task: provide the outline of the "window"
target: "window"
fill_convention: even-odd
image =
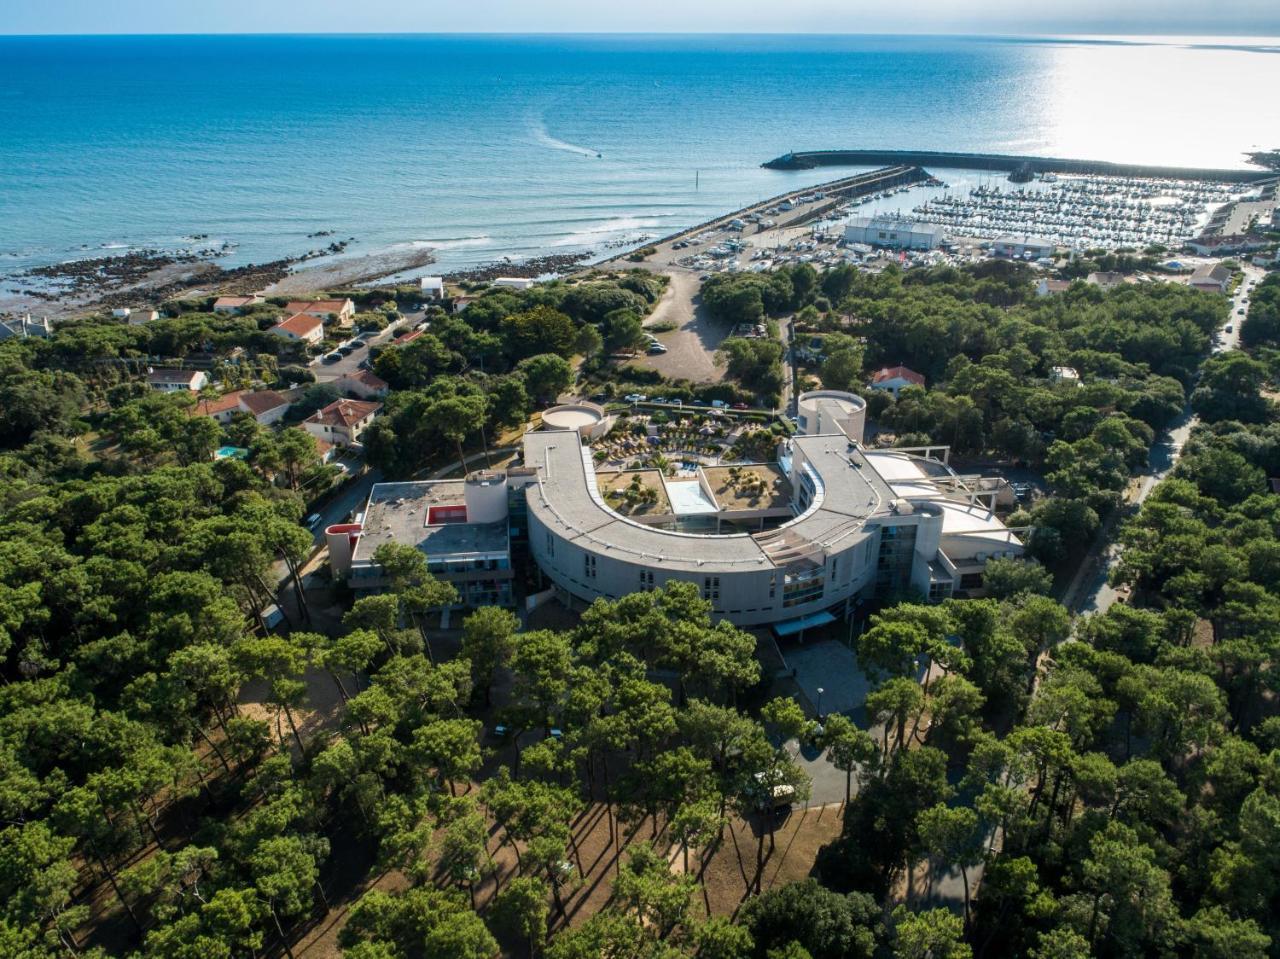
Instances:
[[[777,574],[775,573],[770,575],[769,591],[768,595],[770,599],[774,599],[776,594],[777,578]]]
[[[549,530],[546,534],[546,552],[549,557],[554,557],[554,549],[555,543],[553,535]]]
[[[594,579],[596,576],[596,556],[588,553],[584,555],[584,574],[587,579]]]
[[[718,601],[720,594],[720,581],[718,576],[706,576],[704,580],[702,592],[703,599],[707,600]]]
[[[640,572],[640,589],[643,591],[652,591],[654,588],[654,575],[652,571],[642,569]]]

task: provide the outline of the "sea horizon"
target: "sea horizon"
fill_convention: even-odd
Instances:
[[[124,251],[219,248],[224,266],[296,256],[316,247],[315,233],[353,239],[348,253],[361,256],[405,244],[433,247],[441,273],[508,258],[591,251],[598,255],[646,235],[665,235],[743,204],[833,177],[843,171],[771,171],[759,164],[791,150],[872,148],[991,152],[1204,167],[1247,168],[1246,152],[1279,146],[1261,138],[1280,128],[1280,107],[1263,96],[1239,98],[1238,91],[1280,88],[1280,66],[1265,38],[1212,36],[731,33],[555,33],[36,34],[0,36],[0,54],[11,65],[0,92],[0,278],[40,265]]]

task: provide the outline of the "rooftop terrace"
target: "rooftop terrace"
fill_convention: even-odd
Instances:
[[[371,490],[363,521],[363,532],[356,547],[353,562],[371,562],[375,550],[384,543],[395,542],[415,546],[431,557],[476,555],[505,552],[508,545],[507,522],[480,524],[461,522],[439,522],[443,517],[431,510],[447,510],[465,506],[464,480],[443,480],[431,483],[415,482],[375,484]],[[428,527],[427,518],[433,518],[438,521]]]

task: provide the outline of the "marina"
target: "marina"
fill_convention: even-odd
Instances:
[[[917,220],[940,225],[951,235],[993,240],[1006,235],[1032,235],[1075,249],[1147,246],[1155,244],[1177,249],[1200,233],[1215,211],[1246,196],[1247,185],[1195,180],[1047,175],[1030,184],[1014,187],[982,184],[962,192],[953,190],[915,205],[910,212]]]

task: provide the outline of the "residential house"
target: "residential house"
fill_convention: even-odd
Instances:
[[[422,277],[420,280],[420,290],[423,298],[431,300],[442,300],[445,295],[444,281],[442,277],[435,276],[433,277]]]
[[[303,421],[302,425],[312,436],[338,447],[344,447],[358,443],[360,435],[372,422],[376,414],[382,407],[382,403],[360,400],[340,399],[317,411]]]
[[[1050,368],[1050,376],[1049,378],[1052,383],[1061,383],[1074,384],[1078,386],[1082,385],[1080,375],[1076,369],[1068,366],[1055,366]]]
[[[239,398],[239,409],[250,415],[261,425],[272,425],[283,418],[291,405],[289,400],[279,392],[272,390],[245,392]]]
[[[1214,293],[1226,293],[1232,276],[1232,271],[1220,263],[1211,265],[1205,264],[1197,267],[1187,283],[1193,288]]]
[[[284,308],[286,315],[292,316],[299,314],[303,314],[325,320],[332,316],[336,316],[338,325],[345,328],[351,326],[355,313],[355,307],[353,301],[348,298],[307,301],[293,301],[286,304]]]
[[[1037,281],[1036,291],[1037,295],[1042,297],[1047,295],[1063,293],[1070,289],[1072,281],[1042,277]]]
[[[138,326],[153,322],[159,319],[160,315],[158,311],[153,309],[144,309],[140,310],[132,310],[127,319],[130,326]]]
[[[320,319],[308,314],[300,313],[291,316],[270,328],[269,332],[289,340],[312,344],[320,342],[324,337],[324,328],[323,323]]]
[[[147,381],[151,389],[163,392],[178,392],[183,391],[198,392],[208,384],[208,377],[203,371],[195,370],[164,369],[148,370]]]
[[[459,314],[466,310],[471,304],[480,297],[465,295],[460,295],[452,298],[451,303],[451,309],[454,314]]]
[[[1123,274],[1116,272],[1100,271],[1102,272],[1093,272],[1088,275],[1086,279],[1087,283],[1105,290],[1108,290],[1123,284],[1125,282],[1125,278]]]
[[[385,397],[389,389],[389,384],[369,370],[358,370],[344,374],[335,381],[334,386],[344,393],[352,394],[361,399],[366,400]]]
[[[34,318],[28,313],[19,318],[7,320],[0,320],[0,341],[30,337],[47,338],[52,334],[52,328],[47,317]]]
[[[214,312],[223,313],[238,313],[264,302],[264,298],[256,294],[247,296],[220,296],[215,300],[212,308]]]
[[[529,278],[515,277],[499,277],[492,281],[491,286],[497,288],[510,289],[520,291],[528,290],[533,286],[535,281]]]
[[[877,370],[871,375],[870,388],[891,392],[896,399],[901,389],[912,386],[924,388],[926,381],[924,376],[902,365]]]

